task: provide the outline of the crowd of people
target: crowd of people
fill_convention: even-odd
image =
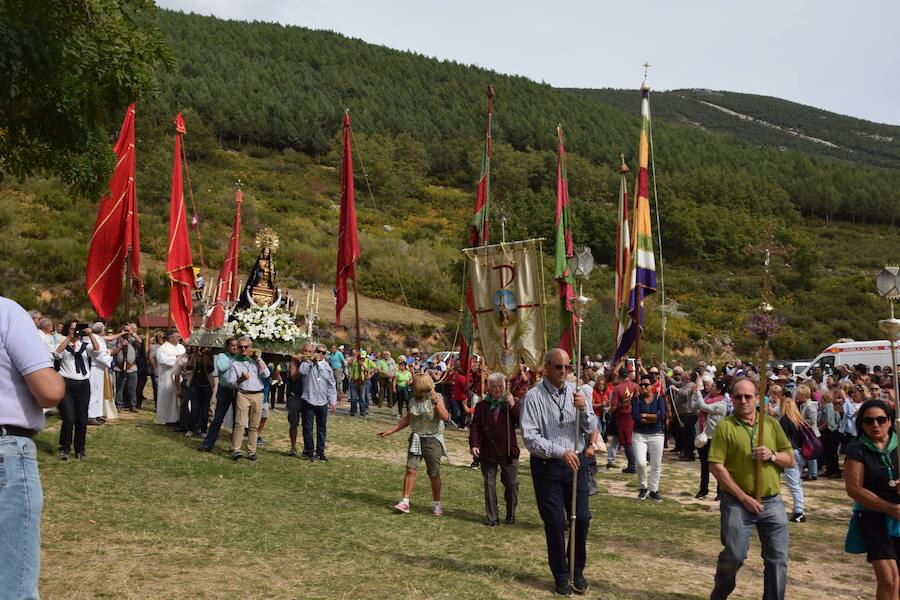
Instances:
[[[562,349],[551,350],[535,371],[521,364],[512,378],[488,371],[476,355],[464,370],[452,352],[427,355],[414,348],[396,357],[385,350],[308,343],[299,354],[289,357],[260,353],[249,338],[229,338],[221,349],[184,346],[177,331],[159,332],[145,340],[131,322],[114,331],[103,323],[57,322],[31,313],[41,357],[34,355],[18,376],[9,375],[19,397],[31,399],[23,419],[0,406],[0,437],[42,429],[42,411],[57,406],[48,392],[32,389],[28,369],[50,367],[61,381],[59,459],[87,459],[87,428],[117,417],[118,410],[140,411],[148,378],[152,382],[155,422],[203,439],[197,450],[212,453],[222,427],[230,428],[229,458],[257,462],[270,410],[283,403],[289,425],[290,455],[327,463],[327,420],[340,402],[348,402],[350,417],[367,417],[373,405],[396,411],[397,423],[378,433],[381,438],[409,428],[406,466],[397,513],[409,513],[417,469],[423,460],[431,483],[433,515],[442,515],[440,466],[447,453],[444,428],[467,431],[472,467],[482,470],[486,527],[500,525],[497,473],[504,489],[505,525],[515,525],[520,483],[518,429],[528,453],[535,495],[546,536],[549,564],[558,594],[585,593],[586,536],[591,520],[587,497],[597,491],[597,465],[635,475],[638,500],[664,501],[664,452],[680,462],[700,461],[696,498],[708,497],[712,474],[722,523],[722,544],[711,598],[726,598],[734,588],[736,574],[745,559],[751,531],[756,527],[763,543],[765,598],[785,598],[789,521],[802,524],[807,518],[803,489],[820,478],[846,478],[847,491],[854,503],[847,552],[866,552],[878,580],[878,598],[896,598],[900,587],[900,501],[892,419],[896,407],[891,366],[855,366],[828,373],[815,369],[807,379],[796,378],[785,365],[775,364],[762,393],[758,367],[737,361],[686,368],[675,361],[646,367],[639,361],[605,362],[602,356],[585,356],[579,369]],[[566,522],[575,529],[574,564],[570,565],[565,547]],[[779,492],[782,475],[791,497],[791,513],[786,511]],[[767,445],[756,446],[757,429],[763,428]],[[758,420],[757,403],[765,405],[763,421]],[[302,431],[302,449],[298,452],[298,429]]]

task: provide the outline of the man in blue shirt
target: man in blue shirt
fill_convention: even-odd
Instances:
[[[342,385],[345,373],[345,369],[347,361],[343,353],[344,347],[343,345],[336,347],[333,346],[330,355],[327,359],[334,375],[336,391],[340,396]]]
[[[218,381],[216,393],[216,404],[213,421],[209,428],[205,438],[197,449],[202,452],[211,452],[216,442],[223,422],[230,407],[234,416],[233,406],[235,398],[235,390],[226,380],[225,376],[232,364],[234,355],[238,353],[238,343],[236,338],[232,337],[225,341],[225,350],[215,356],[215,375]]]

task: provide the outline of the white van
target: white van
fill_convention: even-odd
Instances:
[[[868,366],[870,371],[875,366],[886,366],[891,365],[890,341],[884,340],[875,340],[873,341],[842,341],[831,345],[824,350],[800,373],[804,377],[810,377],[816,368],[822,368],[824,373],[830,373],[842,365],[847,365],[851,368],[856,365],[861,364]]]

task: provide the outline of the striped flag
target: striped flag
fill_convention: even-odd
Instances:
[[[558,127],[558,161],[555,229],[555,267],[554,278],[558,281],[560,305],[560,336],[557,346],[571,355],[574,344],[575,326],[575,317],[573,312],[574,290],[574,279],[568,268],[568,259],[572,257],[574,252],[572,236],[570,225],[568,187],[563,133],[561,127]]]
[[[643,301],[646,296],[656,291],[656,275],[649,202],[649,87],[645,84],[642,88],[642,120],[639,150],[639,168],[633,208],[633,222],[631,230],[630,255],[626,260],[622,291],[622,305],[619,315],[620,323],[613,363],[617,363],[622,357],[626,356],[632,345],[638,340],[643,329]]]

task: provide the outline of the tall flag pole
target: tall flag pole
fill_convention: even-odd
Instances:
[[[640,357],[644,315],[643,303],[646,296],[656,291],[656,275],[649,201],[649,96],[650,88],[645,78],[642,88],[642,121],[639,148],[639,168],[633,206],[634,218],[631,234],[630,256],[626,265],[626,276],[623,289],[623,298],[627,298],[627,309],[621,313],[622,334],[618,342],[613,361],[614,364],[626,355],[633,344],[636,357]]]
[[[178,113],[175,120],[176,131],[170,206],[169,240],[167,264],[167,273],[171,282],[169,302],[170,317],[182,337],[186,339],[190,337],[192,326],[192,291],[195,287],[193,264],[189,242],[183,187],[181,141],[186,130],[182,114]]]
[[[237,303],[238,297],[238,272],[240,245],[241,215],[243,197],[242,190],[238,186],[235,196],[235,214],[229,246],[215,285],[213,300],[213,308],[206,322],[207,329],[214,329],[221,328],[225,321],[225,304]]]
[[[484,140],[481,169],[476,191],[476,199],[469,234],[468,242],[471,247],[488,245],[489,239],[490,176],[491,158],[491,139],[493,100],[495,93],[494,87],[489,84],[487,91],[488,107],[484,130]],[[468,377],[470,369],[470,350],[473,343],[475,328],[477,324],[471,280],[466,280],[465,302],[459,360],[464,374]]]
[[[568,267],[568,261],[574,254],[572,234],[570,224],[568,186],[566,164],[566,153],[564,147],[564,137],[562,129],[559,125],[557,129],[558,141],[558,160],[555,228],[555,277],[559,286],[560,312],[560,336],[557,346],[566,351],[571,357],[576,327],[573,309],[574,293],[574,278]]]
[[[336,325],[340,326],[340,314],[347,301],[347,280],[353,280],[356,323],[356,347],[360,346],[359,306],[355,265],[360,255],[355,207],[355,199],[351,142],[351,124],[348,108],[345,112],[343,127],[343,148],[341,178],[340,205],[336,285]]]
[[[109,193],[102,198],[92,234],[86,268],[86,290],[94,309],[101,318],[108,319],[118,306],[121,295],[123,267],[124,262],[126,280],[135,279],[140,286],[140,242],[135,183],[135,103],[128,106],[116,144],[113,149],[118,160],[109,183]]]
[[[620,186],[617,219],[616,240],[615,283],[616,347],[620,346],[624,332],[625,313],[627,312],[627,298],[625,292],[625,283],[628,275],[626,271],[629,266],[631,240],[629,218],[629,203],[627,177],[629,170],[624,160],[624,155],[621,155],[620,174]]]

